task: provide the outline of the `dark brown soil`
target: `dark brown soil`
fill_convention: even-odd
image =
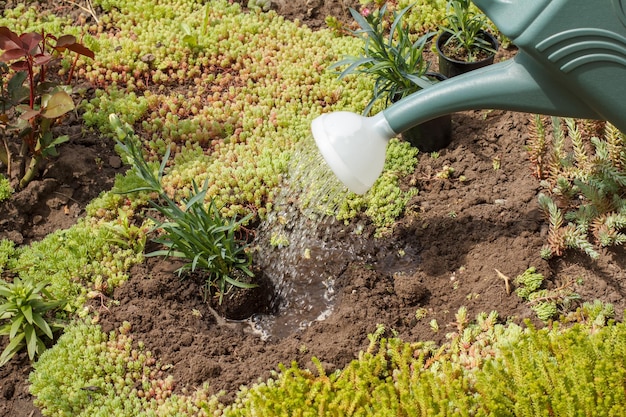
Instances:
[[[318,238],[356,247],[353,254],[344,251],[330,259],[318,272],[334,279],[334,308],[329,317],[282,337],[262,341],[248,323],[225,320],[214,314],[203,299],[202,280],[194,277],[181,282],[173,272],[179,265],[169,260],[153,258],[131,270],[131,278],[111,296],[120,302],[101,312],[101,323],[106,331],[116,328],[124,321],[130,322],[135,340],[141,340],[163,363],[170,363],[177,389],[209,382],[214,392],[225,390],[229,401],[242,383],[247,385],[268,377],[277,364],[295,361],[307,367],[315,355],[328,370],[344,367],[367,345],[367,336],[381,323],[406,340],[444,340],[458,307],[466,306],[470,315],[497,310],[503,320],[520,321],[535,315],[516,295],[507,293],[501,274],[513,278],[532,265],[548,276],[553,287],[581,277],[583,283],[574,287],[584,301],[602,300],[613,303],[620,319],[626,306],[624,285],[624,250],[604,251],[597,262],[575,252],[547,263],[538,256],[546,240],[547,224],[537,205],[538,180],[533,177],[524,146],[528,137],[529,115],[500,111],[476,111],[453,114],[453,143],[436,157],[421,153],[417,170],[404,181],[420,189],[390,237],[374,239],[368,226],[358,242],[340,223],[320,232]],[[119,168],[110,143],[92,133],[81,133],[61,150],[61,156],[39,180],[1,206],[0,235],[24,243],[40,238],[54,229],[68,227],[83,213],[85,204],[100,191],[110,188],[115,170]],[[40,412],[33,407],[26,380],[31,367],[23,353],[0,369],[0,416],[39,416]],[[319,28],[327,15],[343,16],[349,4],[328,0],[276,2],[279,13]],[[451,179],[444,180],[435,177],[446,165],[455,169]],[[434,332],[428,322],[434,319],[440,324],[439,332]],[[512,52],[499,53],[497,60]],[[100,169],[94,160],[104,161]],[[425,318],[416,318],[417,309]]]

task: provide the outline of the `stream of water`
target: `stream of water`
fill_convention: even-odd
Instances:
[[[281,191],[274,201],[274,208],[260,228],[257,238],[259,250],[258,262],[266,275],[272,280],[276,291],[272,315],[258,315],[252,318],[254,326],[263,338],[282,338],[307,327],[313,322],[326,319],[332,312],[335,298],[334,284],[338,274],[351,261],[357,258],[358,235],[348,244],[333,240],[333,234],[342,228],[349,228],[338,222],[331,216],[349,192],[335,176],[325,162],[311,139],[294,152],[290,171]]]

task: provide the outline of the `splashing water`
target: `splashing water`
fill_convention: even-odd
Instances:
[[[290,184],[288,188],[298,193],[300,197],[300,207],[306,217],[333,216],[337,213],[342,203],[348,198],[351,193],[340,181],[332,171],[315,145],[313,140],[302,142],[294,154],[293,164],[290,170],[289,180]]]
[[[262,225],[257,236],[259,251],[259,263],[264,272],[273,282],[276,292],[273,309],[277,312],[273,315],[260,315],[253,318],[256,330],[265,338],[282,338],[307,327],[314,322],[326,319],[332,312],[334,300],[334,284],[337,277],[350,261],[356,259],[357,237],[348,244],[333,240],[333,232],[344,227],[332,217],[350,193],[329,168],[311,138],[303,143],[293,154],[288,177],[274,203],[274,208]]]

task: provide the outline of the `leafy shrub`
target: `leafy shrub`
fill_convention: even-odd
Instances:
[[[55,121],[76,107],[70,94],[72,89],[68,85],[72,77],[77,60],[76,58],[70,69],[67,82],[61,85],[47,79],[48,65],[56,57],[68,51],[94,59],[94,52],[78,42],[73,35],[65,35],[58,37],[44,31],[38,32],[28,32],[19,35],[3,25],[0,29],[0,47],[4,52],[0,57],[0,62],[9,63],[11,76],[6,83],[6,95],[4,89],[4,79],[2,79],[2,96],[0,100],[2,121],[10,130],[15,130],[22,143],[19,147],[19,162],[25,168],[27,159],[30,158],[28,169],[18,169],[25,174],[19,180],[19,187],[22,188],[33,179],[41,162],[46,156],[57,156],[56,146],[68,140],[66,135],[55,138],[51,129]],[[0,159],[7,167],[7,175],[11,176],[12,157],[7,140],[3,139],[0,149]]]
[[[63,304],[64,300],[55,300],[46,289],[49,284],[45,281],[36,283],[31,279],[22,280],[18,276],[11,282],[0,280],[0,327],[0,335],[9,335],[9,342],[5,349],[0,356],[0,366],[4,365],[18,352],[26,346],[30,360],[43,353],[46,347],[41,337],[44,335],[53,340],[53,331],[61,327],[55,322],[48,323],[49,318],[45,315],[50,311],[55,309]]]

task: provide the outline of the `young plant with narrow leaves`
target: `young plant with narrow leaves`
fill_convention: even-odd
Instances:
[[[363,112],[364,116],[369,114],[376,101],[383,99],[387,105],[421,89],[430,87],[437,82],[436,78],[429,75],[429,62],[423,55],[424,49],[434,33],[428,33],[416,38],[411,32],[411,28],[403,19],[412,6],[406,7],[399,11],[393,11],[391,15],[391,24],[389,28],[387,3],[378,10],[372,11],[364,15],[351,8],[350,13],[361,28],[353,33],[356,37],[362,38],[364,43],[361,55],[357,56],[349,56],[333,64],[330,68],[345,67],[339,75],[340,79],[352,74],[364,74],[373,76],[375,82],[372,97]]]
[[[163,190],[161,182],[169,156],[169,148],[156,172],[151,165],[146,162],[129,126],[123,124],[115,115],[111,115],[111,124],[119,136],[118,146],[120,150],[132,163],[133,174],[143,181],[145,185],[126,191],[130,193],[144,191],[156,194],[157,198],[149,200],[149,204],[165,218],[164,221],[152,218],[161,234],[154,241],[164,246],[164,249],[151,252],[145,256],[171,256],[188,261],[178,271],[179,275],[185,272],[203,271],[207,273],[206,286],[207,294],[216,288],[220,303],[232,287],[251,288],[256,285],[245,282],[254,275],[250,269],[252,259],[245,240],[240,238],[238,232],[252,217],[252,213],[240,219],[222,217],[220,209],[212,198],[205,207],[208,183],[201,188],[194,182],[186,197],[181,199],[180,205]]]
[[[471,0],[449,0],[447,6],[446,24],[442,27],[442,31],[450,35],[445,44],[449,50],[450,56],[460,61],[473,62],[478,60],[485,54],[495,54],[496,52],[489,40],[485,38],[483,34],[489,26],[487,17],[473,6]]]
[[[47,313],[63,305],[64,300],[55,300],[46,289],[48,283],[44,281],[36,283],[31,279],[21,279],[17,277],[10,283],[0,279],[0,335],[9,336],[9,342],[0,356],[0,366],[4,365],[18,352],[26,346],[30,360],[32,360],[46,349],[42,336],[53,339],[55,330],[62,327],[56,322],[47,317]]]

